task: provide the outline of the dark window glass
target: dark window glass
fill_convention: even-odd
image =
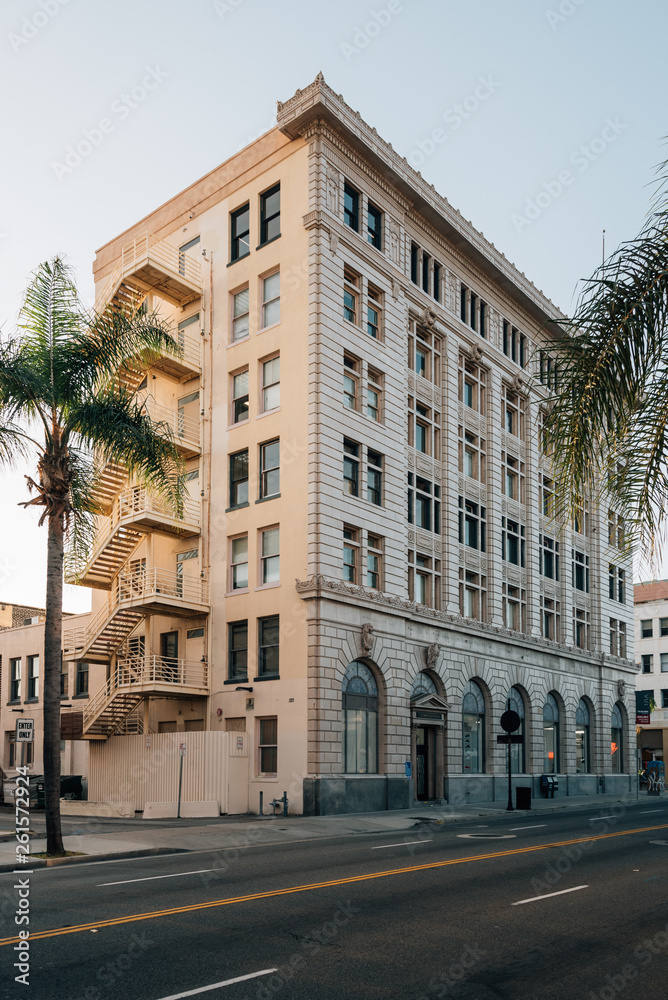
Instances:
[[[368,501],[376,505],[380,506],[382,502],[382,456],[369,448],[368,455],[367,482],[367,497]]]
[[[486,329],[487,315],[486,310],[487,308],[486,303],[481,301],[479,309],[480,325],[480,334],[484,339],[486,336]]]
[[[359,194],[353,187],[346,183],[344,189],[344,223],[357,232],[359,231]]]
[[[430,256],[423,252],[422,263],[422,288],[427,294],[429,291],[429,270]]]
[[[88,663],[79,662],[77,665],[76,688],[76,694],[81,695],[88,694],[89,684],[89,668]]]
[[[248,503],[248,449],[230,456],[230,508],[244,503]]]
[[[419,249],[417,245],[411,243],[411,281],[416,284],[418,284],[418,269]]]
[[[359,496],[359,445],[348,440],[344,440],[343,478],[344,480],[344,491],[352,496]]]
[[[231,260],[234,261],[245,256],[250,252],[249,229],[249,205],[247,204],[231,214]]]
[[[460,317],[463,322],[466,322],[467,314],[467,291],[466,287],[462,286],[460,290]]]
[[[228,631],[228,679],[247,679],[248,621],[229,622]]]
[[[261,446],[261,471],[260,494],[261,498],[273,496],[277,495],[280,491],[280,444],[278,439],[277,439]]]
[[[258,619],[259,632],[258,639],[258,672],[259,676],[273,675],[278,676],[279,670],[279,615]]]
[[[435,261],[433,269],[433,297],[437,302],[441,302],[441,265],[436,262]]]
[[[382,249],[382,234],[381,230],[382,222],[382,215],[381,211],[369,202],[367,214],[367,239],[370,244],[380,250]]]
[[[261,208],[260,241],[263,244],[279,236],[280,236],[280,183],[272,188],[261,196]]]

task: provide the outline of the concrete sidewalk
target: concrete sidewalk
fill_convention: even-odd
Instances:
[[[64,843],[66,850],[78,852],[85,856],[60,863],[181,851],[214,851],[246,848],[264,844],[284,844],[320,839],[396,832],[398,837],[426,824],[466,823],[477,819],[507,816],[517,823],[530,822],[532,817],[582,809],[598,809],[602,815],[620,814],[620,809],[661,807],[668,799],[666,793],[656,797],[642,793],[640,798],[615,799],[602,796],[578,796],[535,800],[530,811],[514,811],[508,814],[503,803],[456,805],[421,803],[409,810],[316,817],[221,817],[195,823],[191,820],[148,821],[143,819],[109,820],[69,817],[64,825]],[[30,824],[36,835],[31,840],[31,854],[45,850],[44,814],[33,811]],[[15,841],[0,843],[0,872],[15,868]],[[0,826],[3,833],[11,830],[12,812],[3,810]],[[44,863],[35,858],[33,867],[41,867]]]

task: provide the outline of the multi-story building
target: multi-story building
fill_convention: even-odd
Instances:
[[[112,736],[128,712],[140,712],[144,733],[233,732],[236,752],[246,756],[245,809],[288,789],[291,812],[323,813],[404,806],[417,799],[490,800],[506,796],[506,750],[495,741],[507,705],[519,712],[524,743],[513,747],[513,770],[537,792],[541,773],[560,775],[559,794],[630,791],[636,766],[632,756],[630,564],[617,515],[584,502],[572,525],[554,523],[550,459],[541,448],[540,423],[556,377],[549,350],[558,310],[319,78],[278,108],[278,126],[99,250],[94,264],[99,309],[140,301],[173,321],[183,352],[128,380],[152,414],[168,423],[182,449],[190,498],[180,523],[118,468],[105,469],[106,516],[80,582],[96,588],[92,621],[64,643],[80,661],[105,663],[108,681],[84,712],[83,737],[100,743],[91,749],[91,787],[98,764],[108,784],[123,742],[144,737]]]
[[[651,722],[641,727],[638,737],[638,746],[641,750],[643,761],[654,759],[664,760],[664,750],[668,736],[668,580],[653,580],[634,585],[635,646],[638,675],[636,681],[637,691],[650,691],[655,705],[651,712]]]

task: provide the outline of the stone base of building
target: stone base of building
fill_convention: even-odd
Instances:
[[[445,798],[449,806],[493,802],[508,802],[508,780],[506,775],[455,775],[444,779]],[[553,798],[560,799],[571,796],[591,796],[599,794],[618,797],[627,796],[637,796],[637,779],[635,775],[623,774],[598,775],[594,774],[560,774],[555,776],[558,782],[558,787]],[[530,787],[532,800],[544,798],[539,775],[514,775],[512,781],[514,802],[516,787]]]
[[[303,814],[307,816],[329,815],[410,808],[413,804],[414,796],[413,780],[399,776],[358,776],[334,778],[305,778],[303,785]]]

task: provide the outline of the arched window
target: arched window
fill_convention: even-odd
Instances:
[[[470,681],[464,689],[462,707],[462,742],[463,758],[462,769],[465,774],[483,773],[485,762],[484,756],[485,734],[485,703],[481,689],[474,681]]]
[[[435,682],[428,674],[423,671],[417,674],[412,685],[410,696],[411,701],[423,696],[430,695],[438,695],[438,691]]]
[[[623,773],[623,732],[624,730],[622,713],[618,704],[615,704],[611,716],[611,749],[612,773]]]
[[[525,711],[524,700],[519,689],[514,687],[509,691],[508,702],[508,708],[517,713],[521,720],[520,728],[515,732],[524,738],[523,744],[511,744],[511,760],[513,773],[526,773],[526,740]]]
[[[589,773],[591,770],[590,755],[590,715],[588,707],[584,699],[580,699],[576,712],[575,723],[576,773]]]
[[[544,762],[542,771],[547,774],[558,773],[559,767],[559,709],[553,694],[548,694],[543,711]]]
[[[344,676],[342,688],[343,728],[342,736],[343,764],[343,773],[378,773],[378,689],[371,670],[361,661],[353,661],[348,667]]]

